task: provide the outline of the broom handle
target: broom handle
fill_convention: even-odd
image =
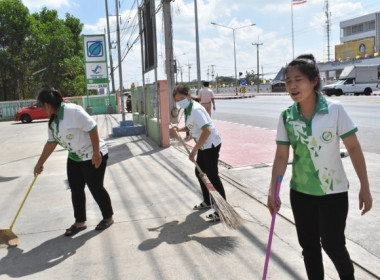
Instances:
[[[272,214],[272,219],[271,224],[270,231],[267,248],[263,275],[262,280],[265,280],[266,278],[268,267],[272,241],[274,230],[275,221],[276,217],[276,211],[273,211]],[[280,174],[277,178],[277,183],[275,197],[275,203],[277,204],[279,197],[280,188],[282,180],[282,176]]]
[[[181,143],[184,147],[188,154],[190,155],[190,152],[187,146],[183,140],[178,134],[177,131],[174,130],[175,134],[177,138]],[[204,174],[200,167],[199,166],[196,161],[192,162],[194,163],[199,173]]]
[[[25,202],[34,184],[36,180],[38,175],[35,175],[35,176],[25,196],[18,210],[16,215],[13,220],[10,226],[10,229],[12,229],[15,222]]]

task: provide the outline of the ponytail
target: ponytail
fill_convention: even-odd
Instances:
[[[39,94],[37,100],[40,104],[46,103],[51,105],[54,109],[59,109],[61,104],[63,100],[61,93],[53,88],[49,89],[43,89]],[[52,114],[49,120],[49,121],[48,125],[50,129],[52,123],[57,117],[55,114]]]

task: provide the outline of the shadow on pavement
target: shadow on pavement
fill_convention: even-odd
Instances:
[[[238,245],[237,237],[226,236],[214,237],[205,237],[197,236],[195,235],[207,229],[215,223],[211,222],[206,222],[199,216],[205,211],[197,211],[187,216],[184,222],[172,221],[155,228],[148,228],[148,231],[157,231],[159,235],[155,238],[148,239],[142,242],[138,247],[139,250],[145,251],[152,250],[157,247],[162,243],[166,243],[171,245],[175,245],[192,241],[198,242],[199,243],[213,252],[220,255],[229,253],[235,249]]]
[[[19,176],[15,177],[6,177],[0,176],[0,182],[6,182],[14,180],[18,178],[19,178]]]
[[[0,260],[0,278],[4,274],[12,278],[18,278],[34,274],[51,268],[61,263],[75,254],[78,249],[84,245],[87,241],[96,236],[100,232],[90,231],[76,237],[70,238],[63,235],[60,235],[43,243],[29,251],[25,252],[18,247],[8,248],[8,254]]]
[[[283,270],[291,277],[291,279],[297,280],[301,280],[305,278],[303,276],[298,274],[294,269],[285,262],[286,258],[286,256],[281,256],[273,250],[273,246],[270,254],[270,258],[269,265],[270,267],[270,262],[275,262],[280,266],[284,269]],[[266,255],[267,245],[267,244],[262,243],[258,237],[257,237],[245,227],[243,227],[238,230],[243,234],[243,235],[251,241],[251,243],[256,245],[263,253],[263,255]],[[264,264],[263,262],[263,266],[264,268]]]

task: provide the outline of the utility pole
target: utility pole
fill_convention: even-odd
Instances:
[[[191,81],[190,78],[190,74],[191,64],[187,64],[188,68],[188,73],[189,85]]]
[[[325,6],[326,24],[327,43],[327,58],[329,62],[330,60],[330,40],[331,28],[331,24],[330,20],[331,12],[329,12],[329,1],[327,0],[325,0]]]
[[[215,65],[211,65],[212,70],[211,71],[212,82],[214,82],[214,69]]]
[[[201,87],[201,79],[200,60],[200,56],[199,45],[199,41],[198,22],[198,17],[197,4],[197,0],[194,0],[195,18],[195,22],[196,40],[196,49],[197,67],[197,78],[198,84],[197,82],[198,88],[199,91]]]
[[[121,102],[122,118],[123,123],[125,120],[125,108],[124,104],[123,87],[122,69],[121,52],[120,35],[119,16],[119,1],[117,0],[115,0],[116,6],[117,29],[117,33],[118,56],[119,74],[119,82],[120,98]]]
[[[183,66],[178,65],[177,67],[176,82],[178,85],[178,71],[181,76],[181,84],[183,84]]]
[[[110,36],[109,18],[108,7],[108,0],[105,0],[106,15],[107,25],[107,29],[109,48],[110,66],[111,71],[110,72],[111,77],[112,91],[110,92],[115,92],[115,91],[114,72],[112,54],[112,44]]]
[[[209,81],[210,71],[209,67],[208,65],[207,72],[207,81]]]
[[[264,44],[262,43],[252,43],[252,45],[256,45],[257,49],[257,74],[258,80],[257,89],[257,93],[259,93],[260,82],[259,67],[259,46]]]
[[[162,0],[163,13],[164,21],[164,25],[165,47],[165,55],[166,59],[165,62],[165,66],[167,78],[167,87],[169,99],[169,113],[175,106],[173,98],[171,98],[173,90],[175,86],[174,73],[173,45],[172,20],[170,2],[173,0]]]

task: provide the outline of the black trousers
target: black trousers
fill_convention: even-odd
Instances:
[[[200,168],[207,176],[214,187],[220,194],[225,200],[226,198],[225,191],[218,172],[218,165],[219,153],[221,146],[221,144],[215,147],[213,145],[210,149],[198,150],[196,163],[197,162]],[[211,205],[209,192],[207,188],[201,179],[199,173],[197,169],[195,169],[195,173],[197,177],[200,184],[203,196],[204,202],[209,205]]]
[[[290,199],[297,230],[298,240],[303,250],[304,261],[308,278],[314,280],[320,280],[324,279],[324,272],[321,248],[322,247],[334,264],[338,272],[340,279],[345,279],[350,280],[354,279],[354,268],[348,252],[346,248],[345,235],[344,233],[348,211],[348,194],[347,192],[322,196],[314,196],[305,194],[292,190],[290,191]]]
[[[102,162],[99,168],[95,168],[91,160],[80,162],[78,162],[68,159],[67,164],[67,172],[68,180],[71,191],[75,222],[86,222],[86,206],[85,185],[86,183],[94,199],[97,203],[102,213],[103,219],[107,219],[113,215],[113,211],[110,197],[103,184],[105,172],[107,164],[108,154],[102,156]]]

